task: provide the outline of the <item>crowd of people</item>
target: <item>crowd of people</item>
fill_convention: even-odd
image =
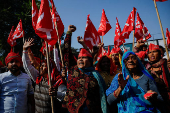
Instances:
[[[98,57],[104,44],[101,43],[93,47],[93,50],[89,50],[83,40],[79,35],[76,40],[84,47],[80,50],[77,60],[72,52],[71,47],[71,42],[72,34],[77,28],[73,25],[69,25],[64,42],[63,58],[64,66],[62,65],[58,55],[58,49],[54,45],[53,56],[49,58],[49,65],[48,65],[47,58],[41,59],[35,57],[30,48],[34,43],[34,39],[30,38],[24,41],[22,57],[17,53],[11,52],[5,58],[6,69],[1,68],[0,73],[0,113],[77,113],[117,113],[115,112],[124,113],[148,113],[152,112],[170,113],[170,60],[163,58],[165,53],[164,48],[158,45],[151,44],[147,46],[144,41],[140,40],[137,43],[133,51],[127,51],[123,53],[120,48],[113,48],[109,54],[104,55],[99,58]],[[51,76],[48,75],[48,67],[50,67]],[[1,62],[0,66],[3,67]],[[51,78],[49,82],[49,77]]]

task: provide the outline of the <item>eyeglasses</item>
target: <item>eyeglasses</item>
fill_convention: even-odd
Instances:
[[[129,60],[129,59],[134,60],[132,61],[137,60],[137,56],[128,56],[125,60],[124,58],[124,62],[130,61]]]

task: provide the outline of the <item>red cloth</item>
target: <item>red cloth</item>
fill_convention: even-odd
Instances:
[[[166,32],[167,44],[167,45],[170,50],[170,33],[168,29],[169,28],[166,28]]]
[[[38,18],[38,10],[35,0],[32,0],[32,25],[34,29],[35,30],[36,30],[36,26]]]
[[[12,46],[13,47],[17,44],[15,39],[14,41],[12,36],[14,32],[14,26],[12,26],[10,33],[8,37],[7,41],[11,47],[12,50]]]
[[[142,59],[140,60],[144,60],[146,53],[146,51],[141,51],[138,53],[134,53]]]
[[[41,3],[38,16],[38,20],[37,21],[35,33],[41,38],[48,42],[48,43],[52,41],[54,42],[54,45],[56,43],[58,39],[57,36],[56,30],[52,21],[52,17],[51,14],[48,0],[41,0]]]
[[[102,11],[102,15],[99,28],[98,31],[99,35],[102,36],[103,36],[112,28],[105,14],[104,8]]]
[[[156,2],[160,1],[158,2],[163,2],[168,0],[155,0]]]
[[[159,45],[155,45],[151,43],[150,42],[149,49],[148,47],[149,51],[154,50],[160,50]]]
[[[79,57],[86,56],[87,57],[91,57],[92,58],[91,54],[86,50],[87,49],[82,48],[78,56]]]
[[[102,59],[104,58],[104,56],[108,58],[110,61],[110,74],[112,77],[117,69],[116,65],[114,64],[111,58],[106,55],[105,55],[101,57],[98,62],[96,66],[95,70],[100,71],[98,72],[102,71],[100,67]]]
[[[14,40],[20,38],[22,38],[24,35],[24,31],[22,25],[22,21],[21,18],[12,36],[13,41]]]
[[[11,53],[8,53],[7,57],[5,59],[5,64],[7,65],[10,61],[15,59],[16,60],[20,62],[22,66],[23,62],[22,64],[22,59],[20,55],[18,54],[20,53],[9,52]]]
[[[93,46],[97,46],[100,42],[101,43],[100,37],[95,27],[89,17],[91,15],[88,15],[87,18],[86,26],[84,36],[84,40],[85,44],[89,47],[90,50],[92,50]]]
[[[137,17],[135,31],[135,36],[137,39],[138,40],[144,40],[144,41],[150,38],[151,36],[147,28],[144,24],[140,17],[138,11],[137,13]]]
[[[118,53],[122,53],[122,50],[119,48],[114,48],[112,49],[110,54]]]
[[[134,7],[127,20],[123,30],[121,34],[121,38],[125,39],[129,39],[129,36],[132,30],[134,30],[135,26],[135,18],[136,12],[136,8]]]
[[[124,43],[125,43],[125,38],[124,40],[121,36],[121,30],[117,17],[116,18],[117,22],[116,23],[115,33],[114,42],[114,47],[118,47]]]

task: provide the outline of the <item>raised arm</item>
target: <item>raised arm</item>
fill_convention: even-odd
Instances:
[[[26,40],[23,46],[23,55],[22,56],[23,66],[26,72],[35,83],[37,76],[38,78],[39,73],[37,69],[35,69],[35,67],[31,65],[31,64],[28,54],[28,48],[33,45],[34,38],[33,40],[32,38],[27,40]]]

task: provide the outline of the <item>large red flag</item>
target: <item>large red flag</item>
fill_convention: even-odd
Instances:
[[[135,25],[135,18],[136,12],[136,8],[134,7],[127,20],[123,30],[121,34],[121,38],[128,39],[130,34],[133,29],[134,31]]]
[[[61,37],[64,31],[64,26],[62,21],[57,11],[56,11],[56,8],[54,4],[53,0],[50,0],[51,4],[52,4],[52,11],[51,13],[53,20],[54,23],[56,22],[57,23],[58,33],[59,34],[59,37],[58,38],[60,38]],[[56,25],[54,24],[54,25]]]
[[[12,36],[13,41],[14,40],[20,38],[22,38],[24,35],[24,31],[22,27],[22,21],[21,18]]]
[[[135,36],[137,39],[138,40],[144,40],[144,41],[150,38],[151,36],[147,28],[144,24],[139,15],[139,13],[137,13],[137,17],[135,31]],[[144,34],[143,32],[144,29]]]
[[[115,33],[114,42],[114,46],[117,47],[118,47],[124,43],[125,43],[125,39],[124,39],[120,37],[121,35],[121,30],[117,17],[116,18],[117,22],[116,23]]]
[[[91,15],[88,15],[87,18],[86,26],[84,36],[84,41],[85,43],[89,48],[90,49],[92,50],[93,46],[97,46],[100,42],[101,43],[100,37],[95,27],[89,17]]]
[[[36,26],[38,18],[38,10],[35,0],[32,0],[32,25],[34,29],[35,30],[36,30]]]
[[[39,13],[36,27],[36,31],[35,31],[38,36],[43,39],[49,43],[49,42],[53,42],[54,45],[57,41],[57,38],[56,31],[54,27],[54,25],[52,21],[52,17],[51,14],[48,0],[41,0],[41,3]]]
[[[167,27],[166,30],[167,43],[168,48],[170,49],[170,33]]]
[[[99,28],[98,30],[98,34],[101,36],[103,36],[112,28],[105,14],[104,8],[102,11],[102,15]]]
[[[155,0],[156,2],[160,1],[158,2],[163,2],[168,0]]]
[[[12,26],[10,33],[8,37],[7,41],[11,47],[13,47],[17,44],[15,39],[14,41],[12,38],[12,36],[14,32],[14,26]]]

